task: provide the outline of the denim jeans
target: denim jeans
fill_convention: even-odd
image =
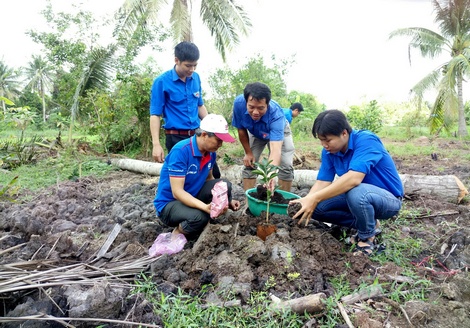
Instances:
[[[384,220],[392,217],[400,211],[402,203],[401,197],[396,197],[388,191],[371,184],[362,183],[343,194],[323,201],[318,204],[312,216],[312,218],[318,221],[327,222],[338,225],[357,229],[359,239],[365,240],[375,235],[375,229],[377,220]]]

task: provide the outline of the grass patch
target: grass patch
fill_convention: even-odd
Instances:
[[[303,327],[305,322],[312,318],[307,314],[301,315],[290,311],[286,311],[270,309],[271,300],[266,292],[260,292],[252,293],[247,303],[247,306],[242,307],[238,306],[228,307],[206,304],[202,299],[205,293],[213,292],[213,286],[207,286],[206,290],[202,291],[200,296],[192,296],[184,293],[179,288],[176,294],[165,295],[164,293],[158,291],[158,287],[148,276],[142,275],[137,282],[133,294],[139,293],[145,295],[145,298],[154,305],[155,313],[162,320],[164,327],[170,328],[189,327],[224,327],[228,328],[245,327],[252,327],[275,328],[279,327],[298,328]],[[230,293],[227,295],[216,295],[224,302],[229,302],[237,299]]]
[[[56,158],[51,157],[44,160],[40,161],[35,164],[23,165],[10,171],[5,171],[0,176],[0,186],[6,186],[13,178],[18,177],[16,185],[19,188],[17,192],[21,194],[22,189],[34,191],[50,186],[62,181],[71,180],[86,176],[94,176],[98,177],[103,176],[112,171],[117,169],[104,161],[95,157],[81,156],[79,160],[68,156],[60,156]]]

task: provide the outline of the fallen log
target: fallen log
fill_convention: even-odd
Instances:
[[[275,310],[290,310],[296,313],[317,313],[322,312],[325,308],[325,303],[322,301],[326,299],[326,295],[323,293],[318,293],[294,299],[283,301],[274,295],[270,295],[272,301],[271,308]]]
[[[114,158],[110,159],[111,164],[112,164],[122,169],[139,173],[146,174],[154,176],[159,176],[163,165],[162,163],[157,163],[139,160],[131,159],[119,159]]]
[[[429,175],[412,175],[404,174],[399,176],[403,183],[406,195],[414,194],[423,195],[429,195],[448,202],[455,203],[459,203],[468,194],[468,190],[458,178],[454,175],[433,176]],[[112,164],[122,169],[131,171],[155,176],[159,176],[163,164],[131,159],[111,159]],[[296,188],[310,188],[316,180],[318,171],[314,170],[295,170],[292,186]],[[233,182],[241,182],[243,165],[232,165],[221,169],[222,176]]]

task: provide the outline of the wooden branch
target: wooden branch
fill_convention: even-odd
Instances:
[[[287,309],[292,311],[296,313],[314,313],[323,311],[325,309],[325,305],[323,301],[327,296],[323,293],[318,293],[294,299],[283,301],[274,295],[271,294],[270,296],[273,302],[270,307],[275,310]]]
[[[241,300],[232,300],[230,301],[224,301],[212,302],[199,306],[203,309],[205,309],[211,307],[220,307],[224,308],[229,307],[240,307],[241,305]]]
[[[375,285],[357,292],[350,295],[344,296],[341,299],[342,302],[346,304],[352,304],[363,300],[380,296],[383,296],[382,288],[378,285]]]
[[[390,305],[395,309],[401,311],[402,313],[406,319],[410,327],[414,327],[407,313],[403,307],[401,305],[394,301],[388,298],[384,297],[382,297],[382,300],[386,303]]]
[[[348,315],[344,307],[341,302],[336,302],[337,305],[339,309],[342,316],[349,328],[355,328],[350,320]]]
[[[26,245],[28,243],[21,243],[23,244],[19,244],[11,247],[4,250],[0,251],[0,255],[2,255],[6,253],[10,252],[17,249],[17,248],[21,248],[21,247]]]
[[[102,322],[119,324],[124,325],[158,328],[163,328],[159,325],[143,323],[128,321],[100,318],[86,318],[64,317],[56,317],[48,315],[30,315],[32,316],[16,317],[0,317],[0,323],[5,322],[31,321],[53,321],[58,322],[72,328],[73,326],[66,323],[68,321],[72,321],[93,322],[102,323]]]
[[[449,211],[445,211],[432,214],[426,215],[422,215],[415,217],[418,219],[427,218],[431,218],[439,216],[457,215],[460,213],[458,211],[448,210]]]

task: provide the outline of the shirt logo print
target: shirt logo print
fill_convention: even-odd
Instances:
[[[186,175],[195,174],[199,173],[198,172],[197,167],[195,164],[191,164],[188,169]]]

